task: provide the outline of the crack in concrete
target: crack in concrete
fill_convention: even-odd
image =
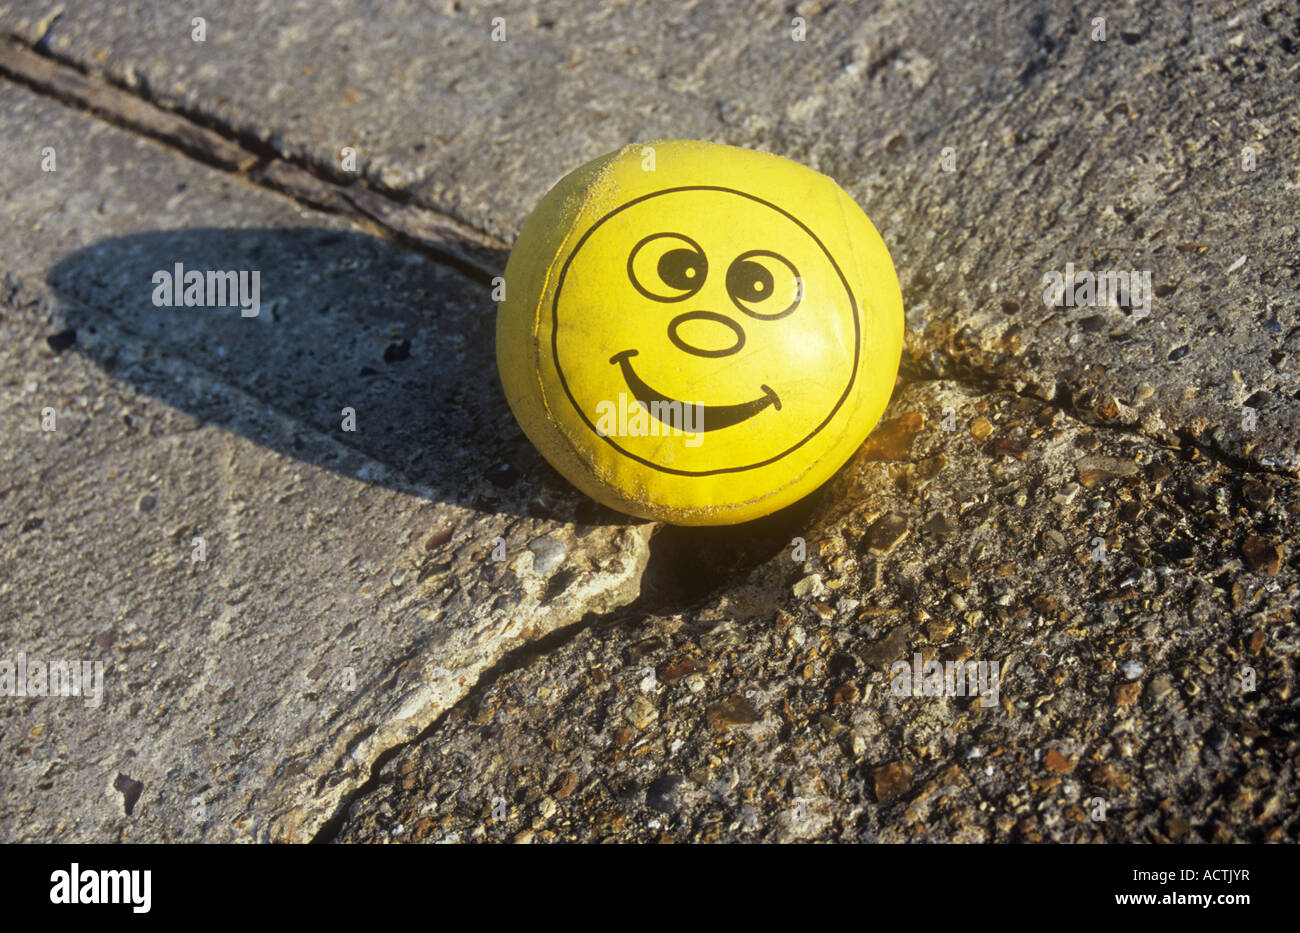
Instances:
[[[523,668],[563,647],[589,628],[617,624],[624,617],[636,612],[635,603],[600,614],[588,614],[578,621],[506,653],[494,664],[484,671],[460,700],[448,707],[410,738],[383,749],[371,760],[368,778],[340,800],[333,815],[311,837],[308,844],[329,844],[341,833],[353,804],[373,791],[379,784],[383,769],[390,761],[407,748],[419,744],[437,732],[453,712],[480,697],[504,676]]]
[[[346,179],[328,166],[290,160],[256,138],[214,123],[198,114],[164,108],[141,93],[89,75],[72,62],[60,59],[11,35],[0,43],[0,75],[40,94],[89,113],[120,128],[151,139],[190,158],[242,178],[250,184],[282,194],[312,209],[343,215],[368,231],[451,267],[479,283],[488,285],[502,272],[507,244],[449,215],[413,204],[404,192],[378,187],[373,181]]]
[[[642,593],[635,601],[602,613],[588,613],[578,621],[511,650],[481,674],[467,692],[411,738],[382,750],[371,763],[369,778],[342,798],[332,817],[312,836],[311,843],[328,844],[342,832],[353,804],[377,789],[384,767],[402,751],[435,735],[453,712],[474,703],[503,678],[559,652],[587,631],[614,627],[650,617],[676,614],[710,602],[772,556],[764,549],[752,554],[704,587],[688,585],[679,578],[683,569],[699,569],[698,554],[719,544],[714,538],[766,536],[783,547],[788,539],[786,524],[814,515],[814,524],[821,521],[810,505],[814,493],[801,507],[792,507],[774,523],[758,531],[744,525],[720,529],[695,529],[659,524],[653,532],[649,558],[641,575]],[[715,536],[701,543],[701,534]]]
[[[1004,376],[992,367],[980,378],[936,347],[939,368],[934,375],[922,374],[914,360],[904,360],[900,372],[906,383],[947,382],[966,387],[984,395],[998,393],[1012,395],[1056,408],[1081,425],[1144,440],[1170,450],[1196,450],[1209,461],[1246,475],[1274,477],[1290,481],[1295,479],[1295,475],[1282,469],[1273,469],[1197,440],[1189,429],[1174,430],[1180,443],[1171,445],[1167,439],[1144,432],[1139,424],[1128,424],[1098,419],[1094,413],[1074,405],[1067,389],[1059,387],[1054,397],[1048,398],[1026,386],[1018,386],[1015,379]]]

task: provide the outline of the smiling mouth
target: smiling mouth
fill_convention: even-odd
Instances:
[[[653,416],[663,423],[670,424],[664,419],[674,406],[680,406],[679,410],[690,404],[696,405],[700,416],[697,422],[700,431],[711,431],[731,426],[752,417],[770,406],[779,411],[782,403],[776,393],[768,385],[761,385],[764,395],[752,401],[738,404],[714,406],[685,402],[666,396],[646,384],[635,372],[630,362],[631,357],[638,355],[638,350],[628,349],[616,354],[610,358],[610,363],[620,365],[624,379],[636,400]]]

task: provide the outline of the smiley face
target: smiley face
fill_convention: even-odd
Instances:
[[[545,458],[582,492],[613,508],[641,517],[687,525],[714,525],[749,521],[790,505],[827,481],[858,449],[889,403],[900,359],[904,319],[897,277],[883,239],[850,195],[824,174],[775,155],[697,140],[667,140],[625,146],[572,170],[544,195],[522,226],[506,267],[497,318],[497,359],[502,388],[520,427]]]
[[[563,396],[596,442],[656,472],[687,477],[746,472],[779,462],[807,444],[829,425],[852,395],[859,370],[862,329],[858,306],[843,270],[813,228],[788,211],[756,195],[721,185],[692,185],[654,191],[625,202],[597,219],[575,243],[561,266],[551,302],[551,354]]]

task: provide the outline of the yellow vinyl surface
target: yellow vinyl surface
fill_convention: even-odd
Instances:
[[[524,432],[555,467],[587,495],[626,513],[686,525],[726,524],[755,519],[811,493],[851,456],[880,418],[891,396],[901,353],[904,321],[900,288],[887,248],[866,215],[833,180],[797,163],[769,154],[696,140],[634,144],[582,166],[552,187],[525,222],[508,262],[497,324],[497,360],[507,399]]]

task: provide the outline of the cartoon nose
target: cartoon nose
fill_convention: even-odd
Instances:
[[[697,310],[680,314],[669,322],[668,337],[677,348],[693,355],[712,358],[730,355],[739,351],[745,343],[745,334],[740,325],[722,314],[709,311]],[[685,328],[686,336],[679,332]]]

